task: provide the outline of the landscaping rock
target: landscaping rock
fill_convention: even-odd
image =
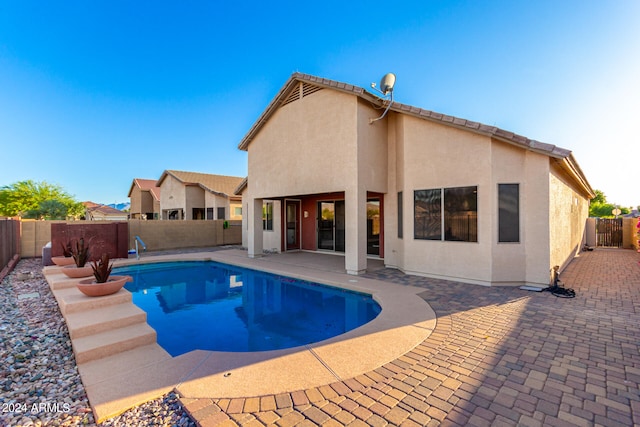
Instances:
[[[0,388],[0,426],[63,426],[96,425],[75,361],[67,328],[57,304],[41,271],[40,259],[25,259],[20,261],[14,270],[0,282]],[[103,426],[195,426],[180,404],[176,395],[171,393],[161,398],[141,405],[99,425]],[[28,293],[30,298],[18,298]]]

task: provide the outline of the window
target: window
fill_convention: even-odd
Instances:
[[[431,189],[427,190],[418,190],[414,191],[414,239],[441,240],[441,220],[442,216],[441,195],[441,189]]]
[[[519,242],[519,184],[498,184],[498,242]]]
[[[263,230],[269,231],[273,231],[273,202],[267,202],[263,203]]]
[[[241,216],[242,214],[242,207],[234,207],[234,216]]]
[[[223,207],[218,207],[217,210],[217,219],[220,220],[225,220],[225,208]]]
[[[398,217],[397,222],[397,234],[398,238],[403,238],[403,194],[401,191],[397,193],[397,213]]]
[[[414,239],[477,242],[477,185],[468,187],[462,187],[439,189],[417,190],[414,193]]]
[[[444,240],[451,241],[456,241],[477,242],[477,186],[449,188],[444,189],[444,221],[445,231]]]
[[[213,220],[213,208],[207,208],[206,211],[206,219],[209,220]]]

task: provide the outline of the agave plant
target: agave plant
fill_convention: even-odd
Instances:
[[[84,237],[79,239],[80,240],[75,241],[75,246],[72,251],[72,255],[76,264],[77,268],[84,267],[89,258],[90,254],[89,249],[89,245],[85,243]]]
[[[66,243],[59,242],[62,248],[64,257],[71,257],[73,256],[73,252],[71,244],[68,240]]]
[[[96,283],[106,283],[109,277],[113,267],[113,263],[110,264],[110,260],[107,253],[103,253],[100,259],[92,263],[93,274],[95,278]]]

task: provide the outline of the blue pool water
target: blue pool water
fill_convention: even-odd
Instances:
[[[114,268],[113,274],[133,276],[134,281],[124,287],[133,294],[133,302],[147,313],[147,322],[156,330],[158,343],[173,357],[196,349],[207,350],[241,352],[281,349],[309,344],[342,334],[375,319],[381,308],[369,295],[239,267],[208,261],[196,262],[166,262]]]

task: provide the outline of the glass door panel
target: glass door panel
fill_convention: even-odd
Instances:
[[[318,249],[334,250],[334,218],[335,214],[334,209],[334,202],[318,202],[318,219],[317,232],[318,236],[317,243]]]
[[[345,231],[346,227],[345,214],[345,204],[344,200],[335,201],[335,251],[340,252],[345,252]]]
[[[380,255],[380,250],[380,199],[371,199],[367,201],[367,254],[372,255]]]
[[[299,208],[299,201],[286,201],[286,250],[295,249],[300,249],[299,228],[298,224]]]

